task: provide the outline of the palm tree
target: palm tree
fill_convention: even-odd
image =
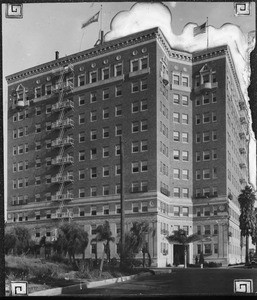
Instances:
[[[83,260],[84,258],[84,252],[88,244],[88,233],[83,230],[79,225],[74,222],[71,223],[65,223],[60,226],[59,231],[59,235],[55,244],[55,249],[60,253],[64,253],[65,256],[68,253],[71,262],[72,257],[74,262],[75,260],[75,254],[79,254],[80,252],[83,256]]]
[[[240,205],[240,209],[241,213],[239,219],[241,232],[242,236],[246,236],[246,250],[245,263],[249,265],[249,236],[253,234],[254,232],[255,223],[254,204],[256,200],[256,198],[251,186],[247,185],[242,191],[241,189],[241,193],[238,197],[238,201]]]
[[[110,226],[108,221],[105,221],[103,225],[101,225],[97,226],[96,231],[96,237],[90,241],[93,242],[106,242],[104,245],[104,253],[106,254],[107,260],[109,263],[110,261],[110,242],[114,242],[115,240],[115,239],[112,235],[112,233],[110,229]]]
[[[183,246],[184,254],[184,268],[188,267],[187,266],[187,248],[189,244],[203,239],[203,237],[202,235],[194,234],[187,236],[187,234],[185,230],[181,229],[177,231],[174,231],[174,234],[166,237],[169,243],[177,243],[182,245]]]
[[[145,267],[145,256],[147,253],[148,259],[148,265],[150,268],[151,264],[151,258],[148,247],[147,238],[148,235],[152,230],[147,222],[134,222],[130,230],[129,234],[130,234],[132,251],[137,254],[141,249],[143,256],[143,267]]]

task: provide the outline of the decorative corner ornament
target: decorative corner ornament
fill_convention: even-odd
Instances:
[[[23,18],[23,4],[15,4],[7,3],[6,6],[6,18],[14,18],[18,19]]]
[[[250,15],[250,2],[235,2],[234,4],[235,16],[245,16]]]

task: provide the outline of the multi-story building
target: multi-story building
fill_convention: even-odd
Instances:
[[[186,230],[189,235],[197,232],[211,236],[189,246],[188,262],[193,263],[196,256],[203,250],[207,260],[221,262],[225,264],[242,261],[244,246],[240,237],[238,195],[248,180],[248,124],[246,104],[241,92],[230,51],[226,45],[192,53],[172,49],[159,28],[154,28],[97,45],[93,48],[68,56],[7,76],[8,88],[8,208],[7,220],[10,227],[16,224],[27,225],[36,241],[46,234],[47,239],[55,239],[57,226],[61,220],[72,219],[80,224],[89,234],[90,238],[94,237],[96,226],[108,220],[116,240],[111,246],[111,256],[118,256],[116,244],[119,240],[120,224],[120,136],[123,143],[123,164],[126,231],[136,221],[147,221],[153,230],[149,235],[148,247],[155,265],[164,266],[168,263],[173,264],[175,255],[179,255],[182,263],[184,258],[181,245],[170,245],[164,237],[180,228]],[[94,257],[95,245],[91,244],[86,249],[86,257]]]

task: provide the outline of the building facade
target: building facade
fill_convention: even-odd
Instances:
[[[111,245],[111,256],[118,257],[116,244],[119,240],[120,228],[120,138],[123,145],[123,166],[126,231],[136,221],[147,221],[152,230],[148,238],[148,247],[155,266],[163,266],[174,263],[175,255],[180,256],[181,264],[184,260],[181,245],[170,245],[164,237],[180,228],[186,230],[189,235],[197,232],[211,236],[189,246],[188,258],[190,263],[203,251],[207,260],[225,264],[244,261],[244,243],[240,236],[238,194],[248,181],[248,111],[242,95],[228,46],[223,46],[192,53],[172,49],[159,28],[154,28],[101,44],[93,48],[22,71],[7,77],[8,87],[8,190],[7,221],[9,226],[24,225],[29,227],[34,238],[38,241],[45,235],[50,240],[56,238],[59,221],[72,219],[80,224],[93,239],[97,226],[108,220],[116,242]],[[86,257],[94,257],[95,245],[89,245],[86,250]]]

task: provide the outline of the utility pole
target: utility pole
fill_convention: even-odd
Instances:
[[[120,136],[120,198],[121,204],[120,202],[121,210],[121,229],[120,246],[121,244],[120,253],[120,268],[122,268],[124,263],[124,254],[125,236],[125,217],[124,198],[124,184],[123,179],[124,181],[123,170],[123,149],[122,136]]]

